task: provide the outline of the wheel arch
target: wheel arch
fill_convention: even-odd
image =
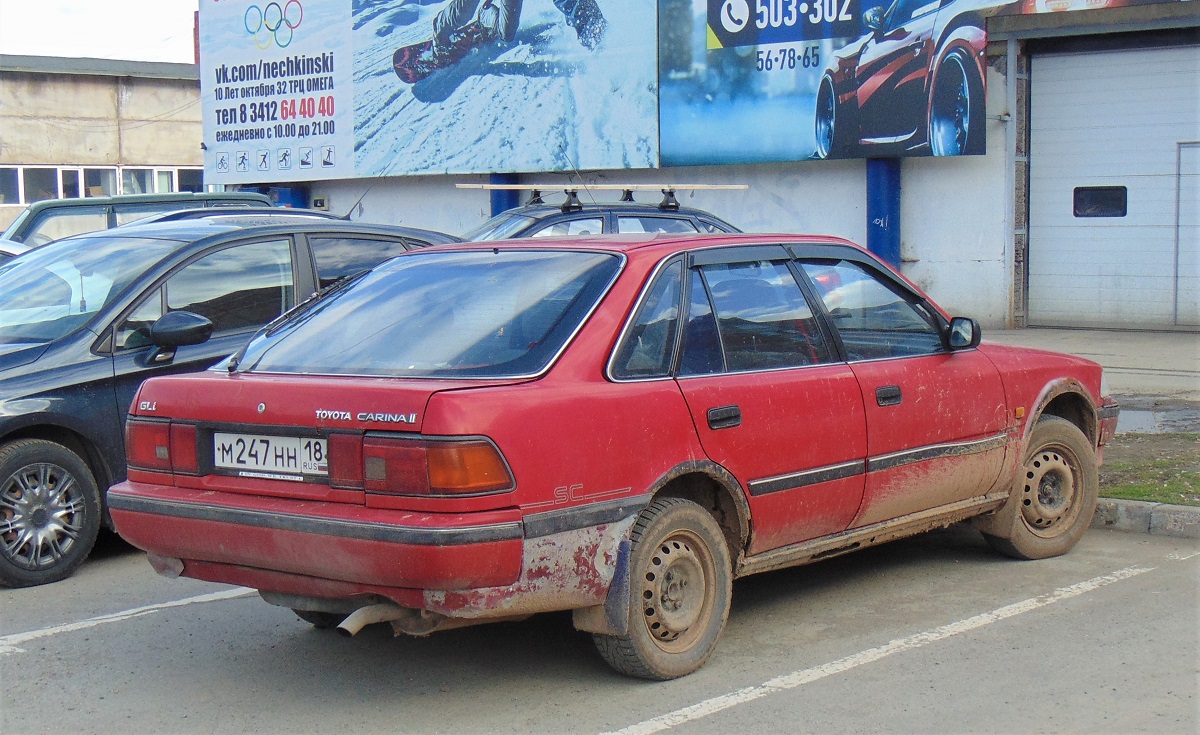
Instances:
[[[1072,378],[1063,378],[1047,384],[1041,392],[1030,413],[1022,432],[1022,445],[1027,444],[1032,428],[1042,416],[1056,416],[1075,424],[1094,447],[1097,445],[1099,424],[1096,404],[1083,384]]]
[[[725,537],[731,559],[735,568],[748,542],[750,531],[750,508],[743,489],[731,473],[719,465],[709,460],[687,461],[678,465],[660,479],[651,490],[649,498],[672,497],[690,500],[703,508],[713,516]]]
[[[0,438],[0,446],[22,439],[38,439],[53,442],[67,448],[82,458],[91,471],[100,491],[101,507],[105,524],[110,525],[105,497],[107,489],[117,481],[114,470],[106,460],[98,447],[82,433],[60,424],[48,423],[33,423],[14,429]]]
[[[969,75],[968,85],[973,91],[974,101],[980,105],[980,124],[986,119],[987,96],[986,91],[986,34],[975,23],[964,16],[956,19],[944,29],[937,45],[926,80],[925,96],[926,110],[925,117],[927,142],[930,138],[928,129],[932,123],[934,96],[946,59],[952,55],[958,55],[965,60],[964,71]],[[971,148],[974,141],[968,140],[967,147]],[[979,136],[972,134],[972,139]]]

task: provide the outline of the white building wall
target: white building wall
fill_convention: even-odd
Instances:
[[[988,328],[1005,327],[1010,320],[1012,284],[1011,227],[1007,213],[1012,194],[1008,187],[1005,124],[999,117],[1006,107],[1004,76],[993,71],[989,76],[987,154],[952,159],[906,158],[902,165],[901,237],[904,273],[954,315],[971,316]],[[749,184],[747,191],[678,191],[681,205],[704,209],[749,232],[832,234],[863,244],[867,242],[865,162],[853,160],[619,171],[587,172],[584,177],[591,183]],[[428,228],[461,235],[490,217],[490,197],[487,191],[456,189],[455,183],[485,183],[488,177],[417,177],[314,182],[312,195],[326,198],[330,212],[345,214],[361,196],[361,207],[355,207],[351,219]],[[524,183],[579,181],[563,174],[528,174],[522,177]],[[637,192],[638,201],[656,203],[661,196],[653,192]],[[559,201],[560,192],[547,188],[547,202]],[[616,197],[615,192],[604,192],[603,197]]]

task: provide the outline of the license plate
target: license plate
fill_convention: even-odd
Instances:
[[[305,476],[327,476],[328,469],[326,440],[318,438],[221,433],[214,433],[214,467],[226,470],[234,470],[237,475],[299,481]]]

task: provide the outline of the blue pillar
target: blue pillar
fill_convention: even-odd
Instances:
[[[901,223],[900,214],[901,192],[901,159],[897,158],[866,159],[867,229],[867,249],[897,269],[901,267]]]
[[[491,190],[491,215],[494,216],[502,212],[520,205],[520,190]],[[519,184],[518,176],[514,174],[490,174],[490,184]]]

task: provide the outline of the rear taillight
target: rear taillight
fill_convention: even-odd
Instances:
[[[480,495],[511,491],[516,486],[513,477],[498,449],[487,439],[441,440],[415,439],[368,435],[362,442],[363,477],[365,489],[370,492],[398,495],[427,496],[455,496]]]
[[[192,474],[198,474],[198,464],[196,444],[196,427],[191,424],[184,424],[167,421],[130,418],[126,425],[125,440],[128,465],[134,469]]]
[[[340,488],[363,489],[363,442],[361,434],[348,434],[330,433],[327,438],[327,446],[328,466],[331,486]]]

